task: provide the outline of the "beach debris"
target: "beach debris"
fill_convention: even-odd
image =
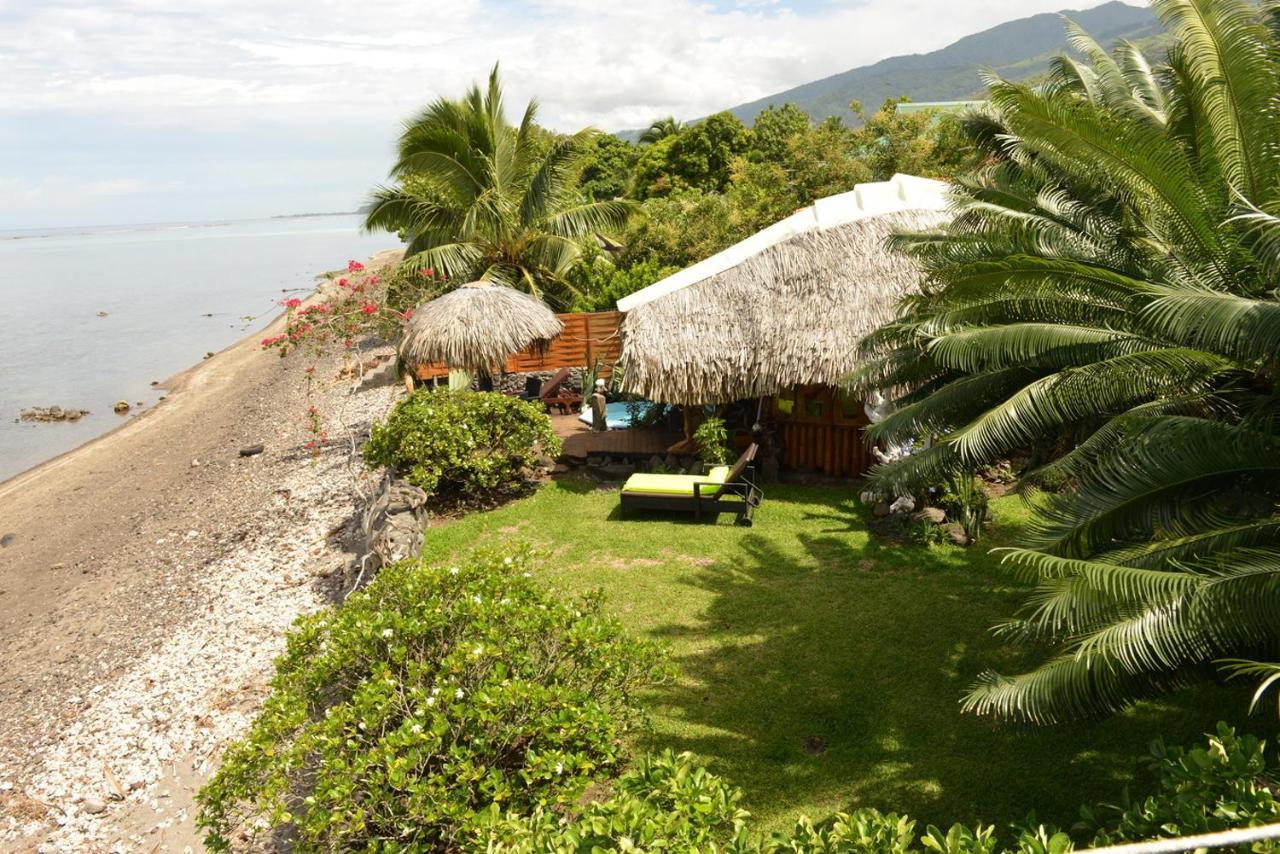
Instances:
[[[0,547],[8,547],[16,538],[16,533],[9,532],[0,537]]]
[[[108,316],[108,312],[104,311],[98,311],[97,313],[97,317],[102,318],[106,317]]]
[[[215,356],[215,353],[211,351],[205,353],[204,359],[206,359],[206,360]]]
[[[99,797],[88,797],[79,805],[82,812],[92,815],[99,814],[105,812],[107,808],[107,803]]]
[[[200,466],[200,461],[197,459],[193,459],[190,464],[192,468],[195,468]]]
[[[153,387],[157,387],[160,385],[160,381],[156,380],[154,380],[149,383]]]
[[[59,406],[52,406],[48,407],[35,407],[22,410],[19,416],[19,421],[36,422],[48,422],[77,421],[81,418],[90,414],[88,410],[73,408],[63,408]]]
[[[118,400],[113,406],[113,411],[118,414],[122,414],[127,413],[131,410],[131,406],[129,402],[125,400]]]
[[[428,515],[426,507],[428,497],[423,490],[405,481],[394,480],[388,472],[383,478],[378,491],[366,509],[362,519],[361,530],[364,536],[364,555],[360,563],[361,568],[353,588],[358,589],[366,571],[376,572],[384,566],[392,564],[420,551],[424,543],[424,529]]]
[[[250,446],[239,449],[239,456],[244,457],[250,457],[255,456],[264,452],[265,448],[264,444],[257,444]]]

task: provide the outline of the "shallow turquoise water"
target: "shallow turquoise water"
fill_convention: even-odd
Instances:
[[[277,301],[290,293],[312,289],[316,275],[399,244],[392,234],[361,234],[356,216],[325,216],[193,225],[163,225],[132,228],[0,233],[0,481],[95,437],[122,422],[110,407],[120,398],[152,405],[160,393],[150,386],[264,326],[279,310]],[[34,424],[14,422],[22,408],[53,405],[89,409],[92,414],[76,423]]]

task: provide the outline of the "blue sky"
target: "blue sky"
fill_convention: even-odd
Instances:
[[[0,0],[0,229],[234,218],[355,208],[386,172],[399,123],[431,98],[458,93],[501,59],[514,106],[537,94],[543,122],[562,131],[592,125],[609,130],[641,126],[658,116],[694,117],[891,55],[932,50],[1002,21],[1066,6],[1097,6],[1097,0],[658,0],[611,3],[587,0],[122,0]]]

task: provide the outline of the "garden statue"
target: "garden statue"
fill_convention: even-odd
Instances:
[[[604,379],[596,379],[594,390],[588,400],[592,415],[591,428],[593,432],[603,432],[608,429],[607,420],[607,406],[606,385]]]

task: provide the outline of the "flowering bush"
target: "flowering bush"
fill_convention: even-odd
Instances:
[[[511,493],[524,482],[526,471],[543,455],[557,457],[561,446],[548,418],[539,406],[502,394],[422,388],[399,403],[384,423],[376,424],[364,449],[366,463],[390,467],[429,494],[449,500],[488,500],[496,494]]]
[[[628,639],[614,620],[602,616],[598,596],[568,603],[543,591],[530,577],[527,551],[504,557],[482,553],[452,568],[406,562],[388,569],[338,609],[303,618],[291,634],[265,706],[246,737],[228,747],[219,771],[200,793],[200,822],[212,850],[223,850],[260,832],[285,834],[297,850],[464,850],[478,815],[495,804],[517,813],[576,805],[592,779],[613,774],[620,757],[620,738],[642,721],[633,698],[636,689],[667,677],[664,655],[656,645]]]
[[[398,339],[405,323],[412,317],[413,308],[447,288],[447,280],[432,269],[389,268],[381,273],[370,272],[363,263],[350,260],[345,274],[331,280],[331,287],[321,288],[316,299],[305,304],[302,299],[294,297],[279,301],[286,311],[286,325],[283,333],[261,340],[262,348],[276,350],[283,356],[299,348],[320,354],[334,347],[352,351],[362,336],[372,334],[385,339]]]

